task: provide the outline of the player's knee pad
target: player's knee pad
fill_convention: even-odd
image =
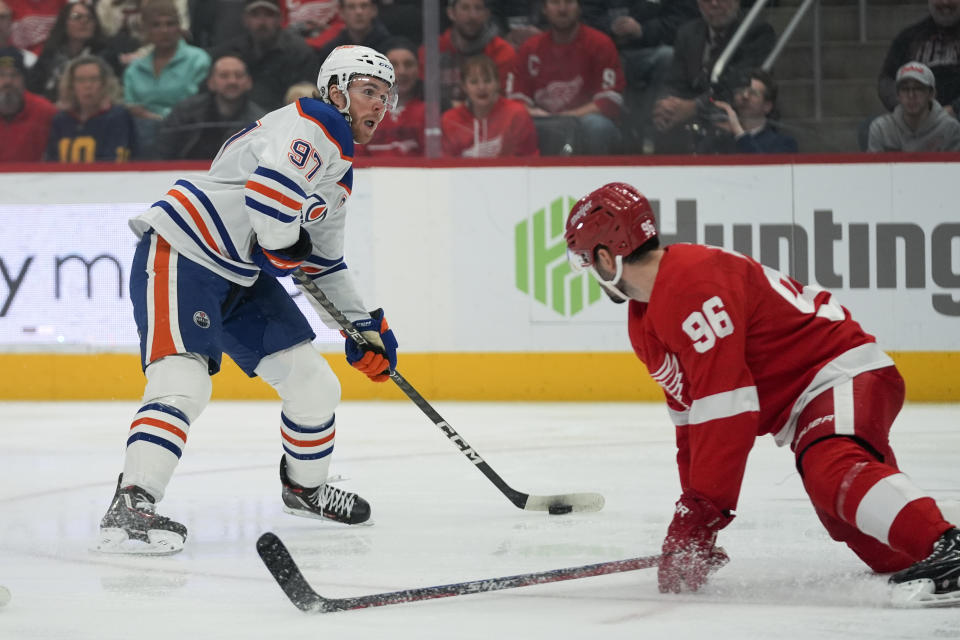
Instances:
[[[341,388],[339,381],[327,362],[313,347],[310,343],[304,343],[263,358],[254,372],[275,388],[283,401],[283,414],[298,425],[315,425],[323,423],[331,418],[340,399]]]
[[[173,407],[185,415],[189,422],[193,422],[205,408],[211,396],[212,386],[207,364],[204,358],[191,354],[179,354],[162,358],[150,364],[145,371],[147,382],[144,392],[142,404],[157,403]]]
[[[854,435],[838,434],[833,434],[812,440],[802,443],[802,448],[797,448],[796,459],[796,467],[801,478],[805,478],[807,469],[810,465],[808,461],[804,463],[811,451],[815,451],[815,458],[821,458],[826,455],[835,461],[839,458],[852,456],[856,457],[861,455],[880,462],[884,462],[886,456],[868,441],[863,438]]]

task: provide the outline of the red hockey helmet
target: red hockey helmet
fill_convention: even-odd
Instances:
[[[657,236],[653,211],[649,202],[637,189],[627,183],[615,182],[606,184],[580,199],[572,208],[566,224],[565,239],[568,246],[568,256],[572,266],[578,270],[593,267],[596,246],[602,245],[609,249],[614,256],[625,257],[652,238]]]

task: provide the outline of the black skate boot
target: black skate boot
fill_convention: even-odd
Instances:
[[[155,499],[140,487],[133,485],[121,487],[122,474],[121,473],[113,500],[100,524],[100,540],[94,550],[105,553],[155,555],[168,555],[182,550],[187,534],[186,526],[155,513]]]
[[[891,576],[889,581],[894,587],[894,603],[901,606],[920,607],[939,607],[960,606],[960,529],[953,528],[948,530],[936,541],[932,553],[926,558]]]
[[[363,523],[369,519],[371,511],[369,503],[354,493],[346,492],[329,484],[324,484],[314,488],[302,487],[289,479],[286,469],[286,461],[285,456],[281,458],[280,475],[282,486],[282,498],[284,505],[283,510],[293,515],[328,520],[351,525]]]

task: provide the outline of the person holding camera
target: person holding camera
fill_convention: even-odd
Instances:
[[[727,133],[725,144],[720,145],[713,151],[719,153],[796,153],[798,149],[797,141],[793,137],[780,132],[772,124],[769,117],[776,107],[777,86],[770,73],[757,68],[749,73],[746,84],[734,90],[734,106],[722,100],[713,101],[714,108],[718,109],[714,126],[718,129]]]
[[[757,21],[747,31],[738,48],[729,59],[717,83],[711,85],[710,76],[714,66],[742,21],[740,0],[698,0],[701,17],[687,22],[679,28],[675,39],[673,61],[665,83],[666,93],[654,104],[653,123],[658,133],[655,138],[655,148],[658,153],[688,153],[695,149],[694,132],[703,127],[712,106],[711,98],[730,102],[737,78],[742,78],[747,70],[759,67],[775,45],[775,32],[767,22]]]

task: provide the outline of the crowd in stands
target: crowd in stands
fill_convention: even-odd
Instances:
[[[383,51],[395,66],[399,106],[387,114],[372,142],[356,149],[360,157],[416,157],[425,155],[423,72],[425,60],[420,1],[399,0],[0,0],[0,162],[68,162],[213,159],[225,139],[266,113],[303,97],[313,97],[319,64],[336,45],[359,44]],[[443,0],[439,71],[442,152],[445,156],[466,158],[585,154],[692,153],[796,153],[798,142],[779,126],[776,80],[761,66],[776,44],[775,30],[761,18],[750,27],[717,80],[710,73],[746,13],[738,0]],[[904,29],[892,42],[878,77],[878,96],[890,113],[863,122],[862,149],[872,151],[960,150],[960,1],[929,0],[930,16]]]

